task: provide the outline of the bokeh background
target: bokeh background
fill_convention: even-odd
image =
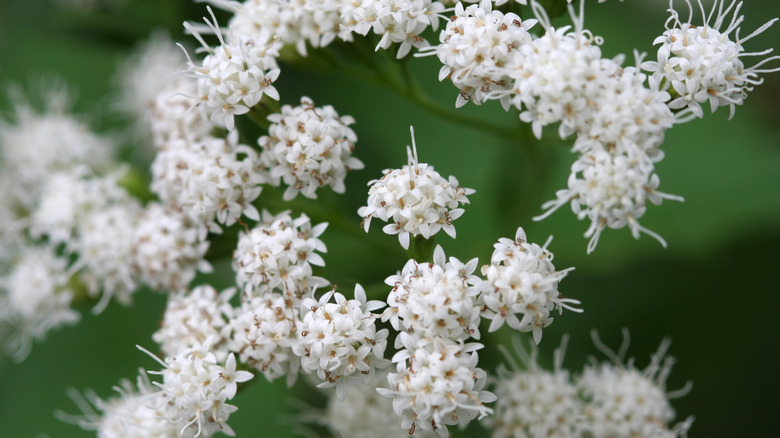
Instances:
[[[663,148],[667,156],[658,166],[662,191],[685,196],[686,202],[651,206],[641,223],[665,237],[670,247],[665,249],[647,235],[635,241],[627,230],[606,230],[594,255],[585,254],[587,222],[578,222],[566,207],[539,224],[530,220],[566,181],[573,155],[550,127],[540,144],[508,139],[431,114],[399,94],[370,82],[328,71],[284,64],[278,84],[284,104],[296,104],[302,95],[356,117],[357,154],[367,169],[350,174],[346,196],[323,196],[328,211],[343,209],[346,222],[358,225],[357,208],[366,201],[366,182],[381,175],[381,169],[404,165],[410,125],[414,125],[420,158],[477,191],[465,215],[457,221],[458,239],[438,238],[449,256],[486,262],[498,237],[512,237],[518,225],[525,228],[531,241],[542,243],[552,233],[556,267],[577,267],[560,285],[564,295],[581,300],[584,314],[565,312],[546,330],[540,346],[542,361],[548,363],[564,332],[571,336],[565,366],[579,371],[589,355],[600,357],[589,337],[595,328],[608,345],[618,348],[622,326],[631,330],[630,354],[643,367],[664,337],[672,337],[671,354],[678,359],[667,385],[677,390],[691,379],[694,389],[685,397],[672,401],[680,419],[696,416],[690,437],[780,436],[780,382],[778,350],[780,335],[780,289],[777,285],[780,241],[780,73],[768,76],[729,122],[727,109],[670,130]],[[181,31],[182,20],[200,20],[206,5],[185,0],[117,0],[89,10],[41,0],[1,0],[0,5],[0,108],[6,118],[12,105],[5,90],[13,83],[33,91],[50,78],[60,78],[78,93],[74,107],[96,130],[116,136],[123,144],[123,154],[142,170],[148,163],[127,131],[127,122],[112,110],[117,93],[114,77],[119,62],[154,29],[167,29],[174,39],[194,45]],[[20,364],[0,357],[0,437],[87,437],[95,434],[55,419],[54,411],[80,412],[66,394],[66,388],[93,389],[102,397],[113,396],[111,387],[122,378],[134,379],[139,367],[155,369],[158,365],[134,347],[138,344],[154,349],[151,333],[156,330],[165,304],[165,296],[141,290],[131,308],[112,303],[102,315],[92,316],[90,302],[79,305],[82,323],[53,332]],[[238,436],[291,437],[302,408],[311,419],[323,397],[300,383],[288,390],[282,380],[269,384],[260,376],[234,400],[239,409],[229,420]],[[586,9],[586,27],[605,38],[604,56],[626,53],[631,64],[633,48],[654,53],[650,43],[663,29],[668,2],[645,0],[608,1],[605,5],[590,1]],[[322,237],[328,247],[326,277],[349,292],[357,281],[375,294],[382,293],[381,280],[403,266],[404,254],[366,246],[352,234],[331,229]],[[417,80],[436,102],[453,109],[457,91],[449,82],[437,82],[438,60],[434,57],[407,59]],[[743,35],[780,13],[780,2],[745,0]],[[461,113],[510,127],[518,125],[516,110],[506,113],[495,104],[463,107]],[[491,346],[481,353],[481,366],[492,371],[502,359],[494,345],[511,345],[507,328],[482,339]],[[780,24],[747,43],[748,50],[760,50],[780,44]],[[201,277],[217,286],[230,286],[229,259],[216,262],[216,274]],[[277,212],[284,208],[268,190],[259,203]],[[319,209],[304,201],[293,208],[324,221]],[[395,245],[395,239],[373,228],[376,239]],[[460,435],[479,436],[475,427]]]

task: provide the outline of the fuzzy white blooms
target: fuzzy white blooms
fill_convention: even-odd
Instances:
[[[68,394],[82,410],[82,416],[74,416],[56,412],[57,417],[63,421],[76,424],[85,430],[96,431],[99,438],[169,438],[190,437],[194,434],[181,434],[179,425],[171,422],[164,416],[166,405],[161,395],[151,383],[143,370],[140,369],[136,384],[126,379],[121,380],[119,384],[113,388],[119,395],[106,399],[101,399],[93,391],[86,391],[84,396],[71,389]]]
[[[212,11],[208,8],[213,20],[204,19],[211,31],[216,34],[221,45],[215,48],[207,44],[196,29],[190,23],[185,23],[185,28],[196,37],[208,54],[199,66],[189,59],[190,74],[198,79],[199,98],[203,103],[206,111],[212,121],[230,130],[235,129],[234,115],[245,114],[266,95],[275,100],[279,100],[279,94],[272,84],[278,77],[280,72],[276,60],[281,43],[273,39],[269,41],[256,41],[251,37],[243,35],[231,35],[226,41],[223,37]]]
[[[173,357],[204,342],[208,339],[212,339],[211,351],[220,362],[224,362],[229,354],[226,346],[229,328],[227,319],[233,315],[229,301],[236,289],[230,288],[220,292],[208,285],[200,285],[189,291],[180,291],[169,296],[160,327],[152,336],[153,340],[159,344],[160,350],[165,357]]]
[[[334,393],[329,398],[324,417],[316,420],[324,423],[335,435],[353,438],[397,438],[406,432],[401,429],[401,420],[394,414],[392,400],[379,394],[375,389],[387,384],[387,371],[379,371],[374,381],[359,390],[349,391],[342,401]],[[413,436],[417,438],[431,438],[437,435],[430,431],[417,430]]]
[[[155,384],[161,388],[159,395],[161,416],[180,426],[180,436],[209,437],[219,431],[233,437],[234,432],[227,423],[230,415],[238,408],[227,403],[237,393],[237,384],[248,381],[253,377],[252,373],[236,369],[235,356],[231,353],[222,365],[210,350],[210,339],[163,361],[139,346],[140,349],[156,360],[165,368],[161,371],[148,373],[161,375],[163,381]]]
[[[298,306],[294,306],[285,296],[278,292],[266,292],[259,296],[254,296],[243,300],[240,307],[233,310],[233,316],[228,324],[232,333],[229,342],[229,349],[238,353],[241,361],[261,372],[269,382],[286,374],[288,386],[296,380],[300,367],[300,358],[294,354],[292,348],[298,344],[297,328],[300,323]]]
[[[401,246],[408,250],[411,237],[421,236],[428,239],[443,229],[451,238],[457,236],[452,222],[463,214],[464,210],[458,205],[470,203],[467,196],[474,193],[473,189],[461,187],[455,177],[444,178],[429,165],[418,161],[413,128],[412,131],[412,148],[407,148],[408,164],[399,169],[385,170],[381,179],[369,181],[368,205],[360,208],[357,213],[363,217],[362,226],[367,233],[373,217],[390,223],[383,228],[384,233],[393,235],[397,233]]]
[[[549,371],[541,368],[537,362],[538,351],[532,343],[530,355],[519,341],[513,343],[514,349],[519,355],[526,369],[522,371],[505,350],[511,369],[507,369],[503,364],[499,366],[497,376],[491,382],[497,398],[494,415],[485,420],[492,428],[492,437],[538,438],[549,437],[562,438],[582,436],[583,404],[579,397],[577,386],[572,383],[569,371],[562,368],[563,357],[567,338],[563,337],[562,346],[555,350],[553,371]]]
[[[140,216],[135,231],[134,257],[142,281],[154,289],[164,291],[177,291],[185,289],[194,278],[197,271],[209,273],[212,269],[210,263],[204,258],[210,242],[205,239],[204,225],[195,222],[183,212],[166,207],[158,203],[153,203],[148,205]]]
[[[478,261],[476,257],[465,264],[453,257],[446,260],[443,249],[438,244],[434,251],[432,263],[419,263],[413,259],[409,260],[399,274],[388,277],[384,283],[394,287],[387,298],[388,307],[382,315],[383,322],[389,319],[394,329],[408,332],[417,339],[416,344],[432,341],[437,338],[446,338],[457,341],[464,341],[470,337],[479,339],[480,308],[476,297],[485,289],[486,283],[474,274]],[[396,337],[396,342],[400,348],[401,337]]]
[[[505,90],[511,87],[513,83],[506,73],[515,61],[516,51],[523,45],[531,42],[533,36],[527,31],[537,23],[536,19],[522,20],[517,14],[492,10],[492,1],[482,0],[478,5],[474,4],[464,8],[463,4],[458,2],[455,7],[454,14],[440,35],[440,44],[433,49],[443,65],[439,73],[439,80],[449,78],[460,91],[455,107],[463,106],[469,99],[478,105],[487,100],[490,93],[495,90]],[[507,110],[509,102],[509,93],[502,96],[502,103]]]
[[[412,47],[420,48],[427,47],[429,43],[420,35],[429,27],[437,31],[440,18],[445,9],[444,4],[438,1],[424,0],[372,0],[361,2],[341,2],[342,27],[350,31],[362,35],[366,35],[371,32],[381,37],[375,49],[387,49],[394,43],[400,43],[397,54],[397,58],[402,58],[408,54]]]
[[[16,328],[4,347],[18,360],[24,359],[29,353],[33,340],[43,340],[49,331],[63,325],[77,323],[80,318],[79,313],[70,308],[74,295],[68,283],[70,276],[67,271],[67,260],[56,255],[55,251],[49,246],[29,246],[21,250],[8,275],[0,278],[0,322],[10,323]]]
[[[294,220],[287,210],[275,216],[263,210],[262,220],[257,226],[248,232],[240,232],[238,244],[233,256],[233,268],[236,273],[236,282],[247,294],[257,296],[279,289],[291,300],[299,300],[313,288],[328,285],[327,280],[312,275],[312,265],[324,267],[325,263],[320,253],[328,251],[325,245],[318,237],[327,229],[327,223],[322,223],[312,227],[310,219],[304,214]]]
[[[263,151],[260,156],[260,162],[269,179],[268,183],[276,187],[283,183],[288,186],[283,195],[285,200],[292,200],[299,193],[308,198],[317,199],[316,190],[323,186],[329,186],[337,193],[345,193],[344,180],[348,171],[364,168],[363,163],[352,155],[357,137],[349,126],[355,122],[351,116],[339,116],[332,106],[315,107],[313,101],[307,97],[302,97],[300,106],[294,107],[287,105],[283,106],[280,113],[270,115],[267,119],[273,123],[268,129],[268,135],[259,138],[258,143]]]
[[[745,67],[742,58],[767,55],[772,49],[756,52],[746,52],[742,44],[768,29],[778,18],[770,20],[746,37],[740,37],[740,25],[744,18],[739,12],[743,2],[720,0],[714,1],[710,12],[706,14],[702,0],[697,0],[704,25],[692,25],[693,7],[690,0],[685,0],[689,11],[688,21],[683,21],[670,0],[668,10],[671,15],[666,24],[666,31],[654,41],[654,45],[660,44],[657,54],[657,61],[642,63],[642,68],[651,72],[658,81],[664,80],[666,86],[670,86],[677,97],[668,104],[673,110],[686,109],[698,117],[703,117],[702,105],[708,102],[713,113],[719,106],[728,106],[733,117],[736,105],[741,105],[748,92],[763,81],[758,74],[780,71],[780,67],[770,69],[760,68],[767,63],[778,60],[780,56],[768,57],[750,67]]]
[[[375,321],[379,315],[370,312],[386,305],[380,301],[367,301],[363,288],[359,284],[355,286],[354,299],[349,300],[343,295],[333,290],[324,294],[319,300],[308,298],[303,301],[302,308],[309,308],[298,328],[299,341],[292,349],[301,359],[301,368],[306,372],[315,372],[322,381],[317,387],[336,387],[336,392],[339,399],[344,399],[350,386],[355,386],[373,379],[377,369],[385,368],[390,362],[383,357],[387,343],[388,329],[382,329],[377,331]]]
[[[495,394],[483,390],[486,382],[486,373],[477,366],[478,357],[476,351],[483,346],[477,343],[464,344],[445,339],[440,339],[415,349],[404,349],[395,354],[392,361],[397,364],[397,372],[388,374],[389,388],[378,388],[379,394],[393,398],[393,407],[396,414],[402,418],[402,428],[407,430],[411,436],[418,427],[422,430],[433,430],[440,436],[449,436],[447,425],[465,425],[472,420],[493,413],[484,403],[495,401]]]
[[[166,204],[186,211],[197,221],[206,225],[209,231],[221,232],[220,224],[229,226],[236,222],[242,215],[254,220],[259,220],[259,213],[252,203],[261,193],[263,176],[258,172],[259,163],[256,151],[248,146],[238,143],[237,131],[233,131],[226,138],[206,137],[196,140],[176,139],[169,142],[159,150],[152,167],[152,181],[151,188]]]
[[[523,228],[519,226],[514,239],[501,238],[495,245],[490,264],[482,267],[482,273],[486,276],[489,286],[481,298],[484,303],[483,316],[492,320],[489,328],[491,332],[499,329],[505,322],[514,329],[521,331],[532,331],[535,342],[539,343],[542,337],[542,329],[552,323],[553,319],[550,315],[556,308],[561,314],[564,308],[581,313],[581,310],[571,307],[580,301],[564,298],[558,291],[558,284],[574,267],[557,272],[552,262],[553,254],[546,249],[550,240],[543,246],[528,242]]]
[[[64,89],[52,87],[43,96],[47,106],[43,112],[36,111],[17,90],[13,90],[12,96],[14,101],[15,114],[8,120],[0,119],[0,135],[2,172],[10,174],[8,181],[13,184],[13,189],[10,193],[18,202],[28,208],[32,207],[36,201],[42,188],[46,183],[52,173],[63,171],[67,172],[81,164],[97,171],[108,167],[113,153],[113,146],[111,142],[94,134],[85,123],[69,114],[70,98]]]
[[[675,425],[671,425],[675,414],[668,400],[685,395],[690,389],[690,383],[680,390],[667,393],[665,383],[674,361],[671,357],[664,357],[670,344],[668,339],[662,342],[657,352],[651,356],[651,363],[643,370],[638,369],[630,359],[626,364],[623,356],[627,348],[627,332],[624,332],[624,343],[617,355],[603,344],[594,333],[594,343],[613,361],[587,366],[579,380],[579,388],[587,405],[584,411],[587,423],[585,430],[593,436],[614,438],[629,436],[656,436],[672,438],[685,436],[693,420],[693,416]]]
[[[541,207],[549,210],[544,214],[533,219],[538,220],[543,219],[563,205],[571,202],[572,209],[579,219],[589,218],[592,222],[584,236],[590,238],[587,251],[591,252],[595,249],[602,231],[606,228],[618,229],[628,227],[635,238],[639,238],[641,232],[653,237],[666,247],[666,242],[660,235],[640,225],[638,219],[644,215],[648,202],[659,206],[663,199],[683,201],[683,198],[658,191],[659,179],[650,160],[646,156],[632,157],[624,155],[614,156],[604,149],[581,156],[572,166],[572,172],[568,181],[568,189],[560,190],[556,193],[557,199],[549,201]]]

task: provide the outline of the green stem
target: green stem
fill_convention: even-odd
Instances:
[[[409,253],[411,258],[419,262],[427,262],[431,261],[435,246],[435,239],[433,236],[429,239],[425,239],[422,235],[415,235],[410,240]]]

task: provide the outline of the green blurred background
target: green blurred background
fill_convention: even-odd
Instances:
[[[530,240],[541,243],[552,233],[556,267],[577,267],[560,285],[564,295],[581,300],[584,314],[566,312],[545,330],[541,358],[548,363],[563,333],[571,335],[565,365],[576,372],[594,351],[589,331],[596,328],[608,345],[618,348],[622,326],[632,331],[630,354],[641,367],[666,335],[672,338],[671,354],[679,359],[668,382],[671,390],[693,380],[693,391],[673,403],[680,419],[696,416],[690,437],[780,436],[778,354],[780,295],[775,282],[780,261],[780,117],[776,109],[780,93],[780,74],[770,75],[727,123],[728,110],[673,128],[663,147],[667,157],[658,167],[662,191],[685,196],[686,202],[651,206],[641,224],[666,237],[668,250],[646,235],[635,241],[627,230],[606,230],[594,255],[585,255],[587,222],[578,222],[567,207],[539,224],[530,220],[557,189],[564,188],[573,156],[550,127],[541,145],[521,144],[432,115],[395,93],[367,82],[325,71],[313,72],[301,67],[284,66],[278,83],[283,103],[296,104],[302,95],[356,117],[357,156],[366,163],[366,169],[349,175],[347,196],[324,196],[322,201],[349,212],[348,222],[358,225],[357,208],[366,201],[366,182],[381,175],[381,169],[403,165],[410,126],[414,124],[420,160],[431,163],[443,175],[455,175],[463,186],[477,189],[464,216],[457,221],[458,239],[438,238],[449,256],[486,262],[498,237],[512,237],[517,226],[524,226]],[[119,61],[154,28],[166,28],[178,40],[192,42],[181,34],[181,21],[205,15],[205,5],[176,0],[132,0],[92,11],[70,9],[39,0],[1,0],[0,5],[0,84],[3,114],[9,114],[8,84],[37,87],[43,77],[61,77],[78,93],[74,111],[85,116],[94,128],[127,139],[122,118],[110,111],[117,91],[112,78]],[[134,347],[137,343],[153,349],[151,333],[156,330],[166,299],[161,295],[141,290],[131,308],[112,305],[100,316],[91,315],[89,304],[81,304],[82,323],[53,332],[19,365],[0,357],[0,437],[83,437],[95,435],[53,418],[55,409],[78,414],[78,409],[66,395],[66,388],[91,389],[106,398],[120,378],[134,378],[138,368],[159,366]],[[663,29],[667,2],[645,0],[610,1],[604,4],[588,3],[585,26],[605,38],[604,55],[630,54],[635,47],[652,53],[651,42]],[[322,399],[299,384],[291,392],[281,380],[269,385],[260,377],[234,400],[240,410],[229,419],[238,436],[288,437],[301,399],[313,405]],[[382,279],[403,266],[403,254],[368,248],[352,235],[332,228],[322,237],[328,247],[326,277],[349,293],[356,280],[378,292]],[[407,60],[423,88],[441,105],[454,107],[457,90],[448,82],[437,83],[438,62],[435,57]],[[780,2],[745,1],[745,35],[771,17],[780,16]],[[508,126],[517,126],[516,110],[507,114],[495,103],[481,107],[468,105],[459,112]],[[507,328],[482,340],[491,345],[481,355],[481,366],[492,371],[500,359],[494,345],[509,344]],[[747,43],[748,50],[760,50],[780,43],[780,25]],[[201,279],[225,287],[231,282],[228,261],[217,262],[217,274]],[[265,192],[260,204],[280,211],[277,200]],[[396,240],[373,227],[372,236],[395,246]],[[125,154],[139,160],[132,141],[124,140]],[[476,428],[463,434],[476,437]]]

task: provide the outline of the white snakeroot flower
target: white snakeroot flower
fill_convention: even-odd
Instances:
[[[153,382],[162,389],[158,394],[162,402],[159,407],[161,416],[179,427],[181,436],[208,437],[219,431],[230,436],[236,435],[227,423],[230,415],[239,408],[227,403],[237,393],[237,384],[247,381],[254,377],[252,373],[236,369],[236,363],[234,353],[229,354],[223,366],[210,351],[210,339],[205,342],[175,356],[166,358],[164,362],[148,351],[139,346],[138,348],[160,363],[165,368],[161,371],[148,373],[162,376],[163,382]]]
[[[675,414],[668,400],[683,396],[691,389],[691,383],[677,391],[667,392],[665,384],[675,359],[668,357],[664,358],[670,343],[669,339],[664,340],[656,353],[652,355],[650,364],[643,370],[637,369],[632,359],[625,361],[624,357],[628,344],[627,331],[624,331],[624,343],[617,354],[604,345],[594,331],[594,341],[597,347],[610,358],[612,362],[596,363],[586,366],[579,380],[578,385],[585,402],[585,430],[592,436],[611,438],[631,436],[656,436],[668,438],[685,437],[693,420],[693,416],[672,426]]]
[[[189,73],[198,79],[199,98],[211,120],[231,131],[234,130],[234,115],[246,114],[265,95],[275,100],[279,100],[279,94],[272,84],[279,76],[280,70],[276,62],[281,43],[274,39],[267,41],[255,41],[251,36],[239,35],[231,35],[226,42],[210,8],[212,20],[204,19],[211,31],[216,34],[221,45],[215,48],[206,43],[198,31],[189,23],[185,23],[185,29],[197,39],[208,54],[199,66],[188,58]]]
[[[193,436],[180,434],[180,427],[165,418],[164,413],[167,406],[161,395],[151,383],[143,370],[139,370],[136,385],[125,379],[121,380],[119,385],[112,387],[119,395],[106,399],[101,399],[92,391],[87,390],[83,396],[73,389],[69,390],[68,394],[83,412],[81,416],[69,415],[58,411],[54,414],[64,422],[76,424],[84,430],[96,431],[99,438],[177,438],[185,436]]]
[[[324,418],[318,418],[319,422],[324,423],[335,436],[342,436],[352,438],[397,438],[406,433],[401,427],[401,420],[393,411],[393,404],[392,400],[379,394],[375,388],[387,386],[387,370],[377,372],[376,379],[359,390],[349,391],[343,400],[339,400],[335,393],[329,397]],[[436,436],[432,431],[417,430],[413,436],[417,438],[432,438]]]
[[[248,146],[238,143],[238,132],[233,130],[226,138],[207,137],[194,141],[179,138],[167,143],[164,149],[159,150],[152,167],[152,191],[157,194],[164,203],[190,213],[195,220],[205,224],[211,232],[221,232],[221,228],[217,223],[229,226],[236,222],[242,215],[254,220],[259,220],[259,213],[252,203],[261,193],[264,176],[258,172],[259,163],[256,151]]]
[[[324,388],[335,386],[337,395],[340,400],[344,399],[350,386],[357,386],[375,378],[377,368],[381,369],[387,367],[390,363],[384,356],[389,331],[385,328],[377,331],[375,321],[379,315],[370,312],[385,306],[383,301],[366,301],[366,295],[359,283],[355,288],[355,299],[347,300],[344,295],[333,290],[324,294],[319,300],[308,298],[303,301],[302,308],[309,309],[298,327],[299,342],[293,346],[294,353],[301,357],[301,369],[307,373],[315,372],[323,382],[317,386]],[[335,298],[335,303],[331,302],[331,298]]]
[[[384,283],[394,287],[387,298],[388,308],[383,312],[382,321],[389,320],[395,330],[411,332],[420,342],[433,341],[438,338],[445,338],[457,341],[464,341],[470,337],[479,339],[480,308],[477,299],[478,295],[485,290],[486,282],[473,274],[479,261],[476,257],[465,264],[451,256],[448,262],[441,246],[437,245],[434,251],[432,263],[419,263],[412,259],[407,262],[400,273],[387,278]],[[400,342],[400,336],[396,342]]]
[[[515,52],[520,46],[531,43],[532,37],[528,31],[538,20],[532,19],[523,21],[517,14],[491,10],[493,3],[489,0],[482,0],[479,4],[470,5],[465,8],[461,2],[456,4],[453,17],[448,21],[446,27],[440,34],[440,44],[430,50],[421,50],[421,52],[436,54],[443,65],[439,73],[439,81],[449,78],[460,91],[455,107],[460,107],[470,100],[479,105],[486,100],[492,91],[511,89],[513,82],[506,74],[506,70],[512,67],[515,60]],[[501,96],[502,105],[508,110],[510,102],[510,95],[506,93]]]
[[[229,335],[228,319],[232,317],[232,308],[229,302],[236,289],[230,288],[220,292],[209,285],[200,285],[189,291],[181,291],[170,295],[163,316],[160,328],[152,335],[152,339],[160,345],[160,350],[165,357],[173,357],[204,342],[208,339],[212,338],[211,351],[215,355],[220,363],[225,361],[228,354],[227,344]]]
[[[770,20],[746,37],[740,37],[740,25],[744,18],[739,12],[743,2],[720,0],[715,0],[709,13],[705,12],[703,2],[696,0],[704,23],[696,26],[692,24],[693,10],[690,0],[686,0],[689,12],[688,21],[683,21],[670,0],[668,10],[671,15],[666,24],[666,31],[654,41],[654,45],[660,44],[656,61],[642,63],[642,68],[652,73],[658,81],[664,80],[666,86],[671,85],[676,98],[669,103],[669,107],[676,110],[686,109],[698,117],[703,117],[702,103],[708,102],[713,113],[719,106],[729,106],[731,119],[735,112],[735,106],[741,104],[753,87],[764,82],[758,75],[766,73],[780,71],[780,67],[772,68],[762,68],[766,63],[780,59],[777,55],[763,59],[751,67],[744,67],[743,58],[768,55],[772,49],[755,52],[746,52],[742,44],[768,29],[778,18]]]
[[[514,80],[514,88],[510,91],[514,96],[513,104],[521,111],[520,120],[531,124],[536,137],[541,138],[542,128],[546,125],[562,121],[586,107],[588,99],[592,93],[596,92],[602,82],[607,80],[617,67],[606,68],[601,61],[601,51],[599,47],[603,40],[584,28],[584,1],[577,16],[570,5],[569,12],[575,27],[565,26],[557,29],[553,27],[543,7],[536,2],[531,2],[533,9],[545,33],[528,44],[522,45],[512,52],[516,58],[507,68],[506,74]]]
[[[292,385],[296,379],[300,368],[300,358],[293,353],[292,348],[299,343],[297,329],[301,322],[298,308],[283,295],[277,292],[267,292],[259,296],[243,299],[240,307],[233,310],[233,316],[228,323],[232,333],[228,346],[231,351],[236,351],[242,362],[261,372],[269,382],[286,374],[288,385]]]
[[[344,180],[348,171],[364,168],[363,163],[352,155],[357,137],[349,126],[355,122],[351,116],[339,116],[332,106],[315,107],[313,101],[307,97],[302,97],[300,106],[294,107],[287,105],[283,106],[280,113],[270,115],[267,119],[273,123],[268,129],[268,136],[263,136],[258,139],[258,144],[264,150],[260,155],[260,162],[269,178],[268,183],[276,187],[283,183],[288,186],[283,195],[285,200],[294,199],[299,193],[308,198],[317,199],[316,190],[323,186],[329,186],[337,193],[345,193]]]
[[[184,290],[194,278],[197,271],[206,273],[211,272],[212,267],[204,258],[210,242],[205,239],[204,225],[195,222],[185,213],[158,203],[153,203],[146,206],[139,218],[135,230],[133,255],[142,281],[154,289],[161,291],[172,292]]]
[[[384,233],[398,235],[399,241],[403,248],[408,249],[411,237],[421,236],[427,240],[441,229],[455,239],[456,232],[452,222],[463,214],[464,210],[458,205],[470,203],[467,196],[474,193],[473,189],[461,187],[455,177],[444,178],[429,165],[418,161],[413,129],[411,129],[412,137],[412,148],[407,147],[408,164],[399,169],[385,170],[382,178],[369,182],[368,205],[360,208],[357,213],[363,217],[362,226],[367,233],[373,217],[390,223],[383,228]]]
[[[104,170],[110,164],[113,151],[113,146],[111,142],[94,134],[86,124],[69,114],[69,96],[65,90],[52,86],[43,97],[47,105],[45,111],[39,113],[16,89],[12,90],[14,113],[10,120],[0,119],[0,142],[3,146],[0,152],[3,173],[9,173],[15,186],[11,193],[15,199],[27,208],[31,208],[37,200],[40,192],[52,173],[70,171],[80,165],[86,166],[94,171]]]
[[[476,351],[484,346],[477,343],[464,344],[445,339],[440,339],[413,350],[405,349],[395,354],[392,361],[397,364],[397,372],[388,374],[389,388],[377,388],[381,395],[393,398],[393,407],[396,414],[402,418],[402,427],[411,435],[417,429],[434,431],[440,436],[449,436],[447,425],[464,426],[476,417],[481,418],[493,412],[483,404],[495,401],[496,397],[492,392],[483,391],[486,381],[486,373],[477,366],[478,357]]]
[[[93,309],[94,314],[102,312],[113,297],[125,306],[129,304],[137,285],[138,269],[133,256],[136,228],[142,209],[138,201],[132,198],[124,202],[117,203],[87,214],[78,225],[77,236],[69,250],[79,255],[74,268],[79,270],[80,277],[87,287],[90,295],[94,297],[102,293],[100,300]]]
[[[429,26],[434,31],[438,30],[439,21],[445,10],[444,4],[438,1],[424,0],[370,0],[362,2],[341,2],[341,8],[342,26],[347,30],[364,36],[371,32],[382,37],[375,49],[388,49],[392,43],[400,43],[397,54],[397,58],[402,58],[408,54],[412,47],[421,48],[428,46],[428,42],[421,35]]]
[[[158,151],[169,148],[168,143],[182,139],[194,143],[210,136],[216,125],[210,120],[204,109],[200,106],[193,106],[192,100],[198,93],[197,79],[179,74],[175,79],[169,81],[166,85],[155,97],[147,109],[145,120],[148,124],[147,128],[151,134],[153,142]]]
[[[549,201],[541,206],[548,211],[533,220],[542,220],[563,205],[570,203],[573,211],[580,220],[587,218],[591,220],[591,224],[584,236],[590,239],[587,250],[589,254],[595,249],[602,231],[606,228],[619,229],[627,226],[635,238],[639,238],[641,232],[653,237],[666,247],[666,243],[660,235],[640,225],[638,220],[644,215],[648,202],[659,206],[664,199],[683,201],[683,198],[658,191],[659,179],[650,158],[641,154],[633,157],[624,155],[613,155],[604,148],[581,156],[572,166],[572,171],[568,180],[568,189],[559,190],[556,194],[557,199]]]
[[[561,438],[582,436],[583,404],[579,397],[577,386],[572,383],[570,373],[562,367],[564,353],[567,337],[563,337],[562,346],[555,350],[553,371],[541,369],[537,360],[538,351],[532,343],[530,355],[519,342],[513,342],[514,349],[519,355],[526,369],[522,370],[514,361],[507,350],[502,349],[511,369],[507,369],[503,364],[499,365],[497,376],[490,381],[497,397],[494,415],[485,420],[491,428],[493,438],[511,437],[540,438],[556,437]]]
[[[487,291],[480,296],[484,303],[483,316],[491,321],[489,332],[497,331],[505,322],[514,329],[521,331],[532,331],[535,343],[539,343],[542,337],[542,329],[552,323],[551,312],[557,309],[561,314],[564,308],[577,312],[583,311],[572,306],[581,303],[576,300],[565,298],[558,292],[558,284],[573,268],[556,271],[552,261],[554,256],[547,248],[551,239],[542,246],[528,242],[523,227],[518,227],[514,240],[502,237],[495,245],[490,264],[482,267],[482,274],[486,276],[488,285]]]
[[[233,255],[233,268],[236,273],[236,282],[249,296],[258,296],[270,291],[279,290],[296,305],[303,296],[311,292],[312,288],[324,286],[329,283],[323,278],[313,276],[311,265],[324,266],[325,262],[320,254],[328,251],[325,245],[318,237],[327,229],[327,223],[322,223],[312,227],[310,219],[304,214],[293,220],[288,210],[275,216],[264,210],[261,222],[249,232],[240,232],[236,250]]]
[[[85,167],[80,166],[68,172],[59,172],[51,175],[43,186],[37,204],[30,214],[30,234],[36,238],[47,237],[51,243],[73,245],[74,236],[79,224],[86,216],[92,212],[100,210],[114,203],[126,202],[131,196],[117,184],[122,172],[116,172],[109,175],[100,177],[93,175],[91,171]]]
[[[7,276],[0,278],[0,322],[9,323],[15,327],[5,346],[18,362],[22,360],[29,354],[33,340],[43,340],[49,331],[64,325],[73,324],[79,321],[81,315],[70,307],[74,294],[68,284],[70,276],[67,271],[68,259],[57,256],[53,248],[46,246],[29,246],[22,249]]]

